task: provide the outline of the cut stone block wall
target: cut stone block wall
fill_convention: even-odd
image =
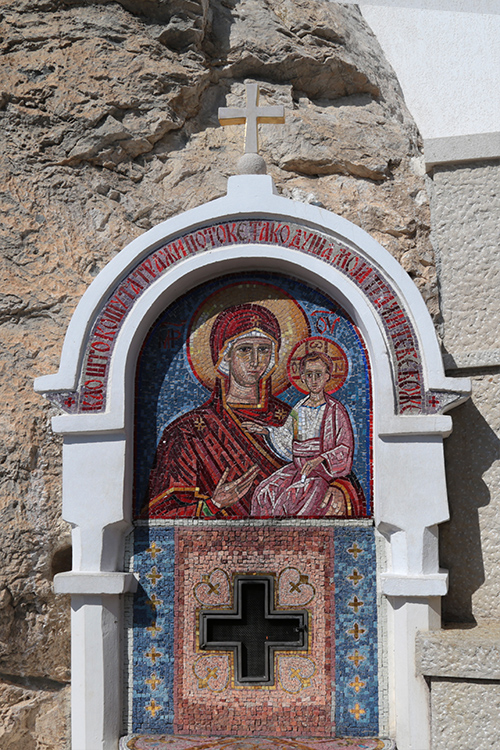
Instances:
[[[472,377],[472,398],[453,412],[454,433],[444,442],[451,519],[439,529],[441,564],[450,571],[450,589],[443,601],[443,614],[449,629],[427,636],[421,635],[417,641],[418,670],[430,679],[433,750],[490,750],[497,745],[500,734],[500,674],[497,667],[500,638],[497,624],[500,611],[500,337],[499,329],[500,303],[499,285],[500,163],[493,160],[435,167],[428,184],[431,201],[432,241],[436,252],[442,321],[440,326],[448,374]]]
[[[499,744],[500,684],[486,684],[461,681],[433,680],[431,687],[432,725],[432,750],[492,750]],[[488,699],[484,700],[487,692]]]
[[[450,367],[464,367],[493,366],[500,364],[500,312],[499,285],[500,281],[499,228],[500,206],[500,161],[434,167],[431,186],[432,238],[438,261],[441,309],[443,321],[443,342],[446,355],[445,364]]]

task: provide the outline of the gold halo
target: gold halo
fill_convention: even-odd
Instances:
[[[308,336],[310,331],[306,315],[300,305],[287,293],[275,285],[256,281],[232,283],[213,293],[200,304],[193,316],[188,330],[187,349],[188,360],[196,377],[206,387],[212,391],[215,384],[217,374],[211,358],[210,335],[216,318],[224,309],[241,304],[254,303],[259,304],[273,313],[278,321],[281,332],[281,344],[278,355],[278,363],[272,374],[272,394],[278,394],[289,386],[286,371],[287,359],[296,342]]]
[[[289,382],[298,390],[304,394],[309,392],[303,386],[300,377],[300,362],[305,355],[319,352],[327,355],[333,361],[333,370],[332,375],[325,387],[325,392],[330,394],[338,390],[344,383],[348,375],[349,365],[348,359],[343,349],[333,341],[319,336],[312,336],[298,342],[291,353],[287,363],[287,370]]]

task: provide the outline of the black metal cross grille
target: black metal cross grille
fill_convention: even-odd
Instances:
[[[199,638],[200,649],[213,650],[230,650],[234,652],[235,678],[236,684],[249,684],[270,685],[274,684],[274,651],[279,650],[307,650],[308,644],[307,630],[308,614],[306,610],[286,611],[274,609],[274,578],[270,576],[236,576],[234,583],[233,608],[228,610],[200,611]]]

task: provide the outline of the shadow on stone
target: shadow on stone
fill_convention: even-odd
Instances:
[[[445,623],[475,623],[472,607],[472,595],[483,583],[485,579],[479,520],[479,509],[489,504],[491,495],[482,476],[500,456],[500,441],[471,399],[453,411],[453,432],[445,442],[446,471],[451,520],[440,527],[440,547],[441,565],[450,571],[450,586],[448,595],[443,599],[443,619]]]

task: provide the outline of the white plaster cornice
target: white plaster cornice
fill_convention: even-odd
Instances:
[[[444,365],[447,370],[464,370],[477,368],[496,367],[500,367],[500,349],[492,349],[488,350],[483,350],[468,352],[445,353],[443,356]]]
[[[500,130],[499,132],[485,133],[424,139],[424,157],[427,171],[438,165],[444,165],[465,162],[500,159]]]
[[[443,11],[462,13],[487,14],[500,14],[500,5],[497,0],[343,0],[342,4],[355,4],[362,8],[369,7],[407,8],[420,10]]]
[[[132,573],[114,572],[72,572],[58,573],[54,578],[54,593],[59,594],[92,595],[119,595],[130,592],[134,592],[137,588],[138,582],[136,578]]]

